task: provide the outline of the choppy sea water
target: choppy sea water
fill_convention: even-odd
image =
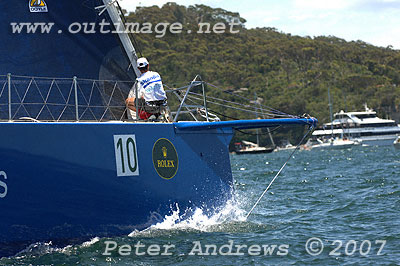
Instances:
[[[297,152],[249,218],[246,220],[247,213],[290,154],[288,151],[256,155],[232,155],[231,159],[236,191],[235,199],[228,203],[223,210],[212,217],[207,217],[198,209],[191,218],[181,221],[177,211],[160,223],[142,232],[133,232],[127,237],[100,239],[96,238],[80,245],[57,248],[50,243],[37,243],[14,257],[0,259],[0,265],[218,265],[400,265],[400,150],[396,150],[392,147],[356,147],[345,150],[317,150]]]

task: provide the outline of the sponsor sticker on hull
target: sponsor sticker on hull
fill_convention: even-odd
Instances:
[[[31,13],[39,13],[48,12],[48,8],[46,3],[45,0],[29,0],[29,8]]]
[[[164,138],[160,139],[154,144],[152,153],[153,159],[153,164],[157,173],[161,177],[165,179],[172,179],[176,174],[178,170],[179,164],[178,155],[176,150],[173,144],[167,139]]]

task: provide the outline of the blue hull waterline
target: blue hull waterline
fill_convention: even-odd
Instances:
[[[228,150],[228,146],[234,130],[222,122],[206,123],[191,122],[177,123],[41,123],[0,123],[2,135],[0,142],[0,208],[2,215],[0,222],[0,256],[8,256],[32,243],[47,241],[55,243],[67,243],[74,239],[81,240],[96,236],[102,237],[128,234],[136,229],[140,230],[160,221],[177,206],[182,210],[200,208],[211,213],[232,197],[232,176]],[[162,163],[161,168],[155,157],[155,145],[161,139],[173,145],[165,152],[170,153],[176,151],[177,157],[171,162]],[[255,124],[235,122],[235,126],[242,128],[262,127],[284,122],[272,120],[257,120]],[[287,122],[309,124],[316,121],[307,119],[287,119]],[[166,177],[159,169],[169,166],[174,169],[174,173]],[[203,130],[199,130],[199,124],[203,124]],[[189,128],[192,123],[196,130]],[[215,128],[204,129],[211,126]]]
[[[180,209],[199,207],[210,210],[221,205],[229,198],[232,187],[232,177],[227,147],[232,135],[232,130],[210,130],[202,133],[192,132],[177,132],[173,124],[90,123],[0,123],[2,138],[0,145],[0,169],[4,174],[0,179],[6,186],[0,199],[1,220],[0,255],[12,254],[15,250],[15,245],[19,246],[40,241],[52,241],[100,236],[127,235],[135,229],[142,229],[159,221],[178,204]],[[178,168],[175,176],[170,179],[162,178],[156,171],[152,156],[153,145],[160,139],[168,139],[175,147],[179,160],[173,164]],[[118,176],[118,164],[122,158],[118,155],[127,145],[118,146],[114,136],[125,136],[134,139],[134,145],[129,145],[132,168],[137,162],[137,173],[133,176]],[[128,156],[124,156],[126,172],[128,170]]]

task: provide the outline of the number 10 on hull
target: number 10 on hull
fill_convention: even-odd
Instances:
[[[117,176],[139,176],[139,167],[137,149],[136,140],[135,135],[114,135],[114,144],[116,163],[117,172]]]

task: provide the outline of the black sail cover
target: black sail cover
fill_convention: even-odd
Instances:
[[[0,1],[0,119],[18,119],[22,117],[27,117],[42,120],[101,120],[119,119],[123,118],[124,108],[124,100],[133,84],[136,76],[117,33],[111,32],[115,29],[107,11],[100,14],[103,9],[95,9],[105,4],[100,0],[70,0],[66,1],[52,0],[16,0],[16,1]],[[35,33],[29,31],[28,27],[38,25]],[[52,25],[50,32],[43,28]],[[77,77],[76,87],[72,77]],[[9,79],[6,74],[11,74]]]

